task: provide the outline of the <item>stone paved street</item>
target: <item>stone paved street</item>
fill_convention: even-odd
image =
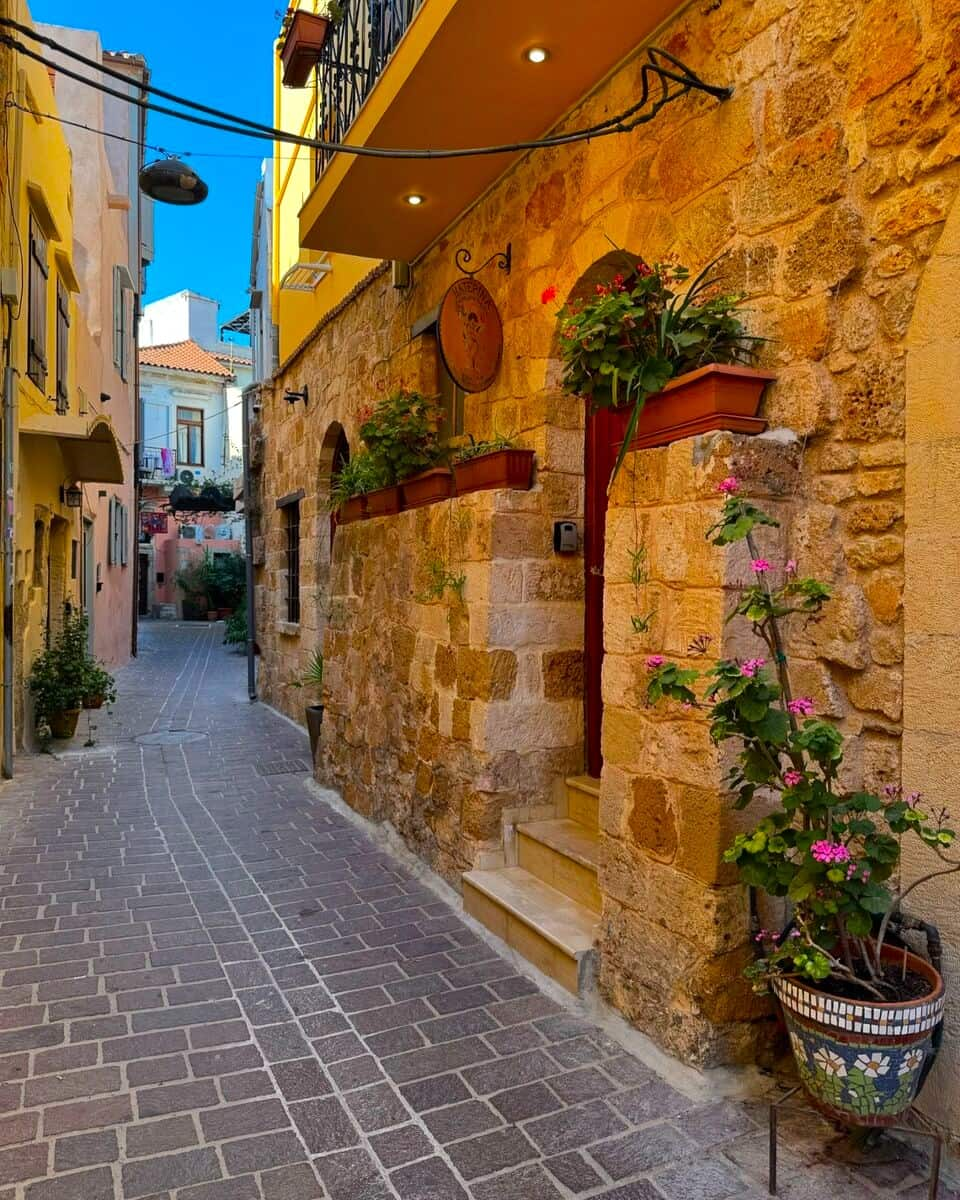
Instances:
[[[97,718],[96,745],[54,757],[20,758],[17,779],[0,790],[0,1111],[0,1200],[470,1200],[543,1200],[600,1195],[608,1200],[747,1200],[765,1195],[766,1143],[763,1108],[679,1091],[603,1034],[550,999],[474,933],[452,909],[308,787],[306,736],[265,708],[247,703],[243,659],[221,647],[222,627],[151,625],[143,627],[141,657],[121,675],[121,700],[114,714]],[[830,1132],[812,1117],[784,1117],[781,1195],[787,1200],[918,1199],[926,1194],[911,1158],[852,1174],[821,1157]],[[165,745],[175,730],[191,730],[195,740]]]

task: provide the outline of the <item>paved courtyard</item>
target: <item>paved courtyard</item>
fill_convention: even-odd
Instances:
[[[221,646],[222,626],[147,624],[138,661],[121,673],[121,700],[113,715],[95,717],[97,744],[85,750],[86,726],[66,754],[18,760],[18,777],[0,791],[0,1200],[552,1200],[590,1196],[614,1200],[750,1200],[765,1195],[766,1139],[763,1108],[674,1087],[612,1040],[544,994],[389,855],[307,787],[309,746],[298,729],[245,698],[245,662]],[[925,1198],[918,1165],[910,1156],[851,1172],[823,1156],[831,1131],[813,1117],[784,1117],[780,1194],[788,1200]],[[187,729],[195,739],[179,743],[168,734]]]

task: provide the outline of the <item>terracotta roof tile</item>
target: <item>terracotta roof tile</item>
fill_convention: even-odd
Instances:
[[[232,372],[222,365],[215,356],[190,339],[179,343],[142,347],[139,352],[139,363],[144,366],[153,366],[227,378],[232,378]]]

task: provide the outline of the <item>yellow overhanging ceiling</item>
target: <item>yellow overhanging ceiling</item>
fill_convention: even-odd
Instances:
[[[22,436],[56,440],[65,465],[65,475],[73,482],[94,482],[119,484],[124,482],[124,473],[119,444],[109,419],[104,417],[97,417],[87,428],[85,433],[60,430],[50,426],[42,427],[34,426],[23,432]]]

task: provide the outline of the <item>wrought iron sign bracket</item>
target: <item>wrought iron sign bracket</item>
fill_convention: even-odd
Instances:
[[[511,273],[512,261],[512,243],[507,243],[505,250],[492,255],[477,268],[471,269],[467,266],[472,260],[472,252],[464,246],[457,250],[455,256],[455,263],[458,269],[465,275],[472,278],[481,272],[492,263],[507,274]]]

